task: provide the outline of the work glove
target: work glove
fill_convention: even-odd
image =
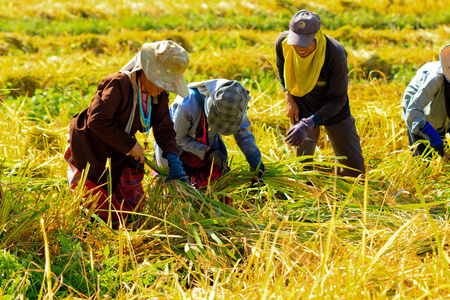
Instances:
[[[255,183],[259,182],[259,180],[263,175],[265,171],[265,167],[262,161],[261,161],[259,165],[258,171],[253,177],[251,180],[251,185],[252,187]],[[255,168],[253,168],[249,169],[253,172],[255,172]]]
[[[171,181],[173,179],[177,179],[186,183],[190,185],[191,184],[189,179],[186,175],[182,167],[182,163],[179,159],[179,157],[171,153],[167,153],[167,157],[169,168],[169,173],[165,182]]]
[[[214,166],[219,168],[222,173],[224,169],[228,172],[229,168],[227,164],[227,160],[225,156],[223,153],[211,147],[206,153],[205,155],[208,159],[209,161],[213,162]]]
[[[303,118],[299,123],[295,125],[287,132],[287,136],[285,140],[289,145],[294,146],[300,146],[305,140],[307,136],[312,130],[314,127],[314,123],[312,119],[310,118]]]
[[[437,131],[427,122],[425,126],[421,129],[419,130],[421,131],[428,136],[430,144],[431,147],[435,149],[435,151],[441,156],[445,155],[444,154],[444,148],[443,141],[441,137]]]

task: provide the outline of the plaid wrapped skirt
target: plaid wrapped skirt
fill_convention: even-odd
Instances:
[[[109,198],[107,190],[104,186],[100,186],[86,178],[82,192],[85,200],[89,197],[93,201],[85,202],[87,210],[94,208],[94,212],[106,222],[108,219],[111,220],[113,228],[118,228],[120,221],[126,220],[129,216],[131,212],[137,212],[141,211],[144,198],[144,191],[142,186],[142,182],[144,174],[139,171],[130,168],[126,166],[123,171],[118,184],[113,194]],[[81,191],[77,187],[81,179],[82,174],[69,160],[71,156],[71,150],[69,146],[65,153],[64,157],[68,164],[68,183],[73,193]]]

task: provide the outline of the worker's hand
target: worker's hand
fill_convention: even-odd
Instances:
[[[293,125],[297,123],[299,118],[299,110],[298,106],[293,97],[288,90],[285,90],[286,108],[286,115],[289,117],[291,125]]]
[[[138,144],[137,140],[134,146],[130,151],[128,154],[134,158],[134,160],[141,162],[139,163],[143,163],[145,162],[145,158],[143,150],[139,143]]]
[[[296,125],[295,125],[287,132],[287,136],[285,140],[289,145],[294,146],[300,146],[305,140],[307,136],[311,131],[314,127],[314,122],[309,118],[304,118]]]
[[[437,131],[432,127],[430,123],[427,122],[425,126],[421,129],[420,130],[425,134],[428,136],[430,144],[431,147],[435,149],[435,150],[440,156],[444,156],[444,148],[443,141],[441,137]]]
[[[219,151],[212,148],[209,148],[211,149],[207,151],[206,155],[208,159],[208,160],[212,162],[214,166],[219,168],[222,173],[224,169],[228,172],[229,168],[227,164],[227,160],[224,154],[223,154]]]
[[[249,185],[253,186],[255,183],[259,183],[260,179],[263,175],[265,171],[265,167],[263,163],[264,162],[260,162],[258,169],[258,170],[251,180],[251,184]],[[253,168],[251,168],[251,171],[253,172],[256,170]]]
[[[165,182],[171,181],[173,179],[177,179],[186,183],[190,185],[191,184],[189,179],[186,175],[182,166],[182,164],[178,156],[174,154],[170,153],[168,153],[167,157],[169,168],[169,173]]]

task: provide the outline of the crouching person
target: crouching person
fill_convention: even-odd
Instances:
[[[410,82],[405,90],[402,101],[402,117],[406,123],[410,147],[420,141],[428,140],[431,148],[440,155],[450,159],[450,156],[444,150],[444,145],[443,138],[448,131],[450,112],[450,44],[440,51],[439,61],[429,62],[420,67]],[[424,143],[418,143],[414,151],[414,156],[431,156],[431,152],[427,151],[427,145]]]
[[[264,165],[261,159],[261,153],[255,142],[255,138],[248,128],[251,124],[246,114],[248,103],[251,98],[248,90],[237,81],[221,79],[204,81],[187,84],[190,90],[188,97],[177,96],[170,108],[170,114],[174,123],[177,143],[182,152],[180,156],[185,171],[194,186],[198,188],[207,185],[209,180],[213,181],[229,170],[227,149],[222,139],[222,135],[233,135],[236,142],[250,166],[250,170],[256,173],[254,180],[260,179],[264,171]],[[155,144],[155,153],[158,165],[167,166],[167,161],[164,157],[162,149]]]
[[[135,134],[138,130],[147,134],[152,126],[155,140],[162,149],[162,157],[168,160],[170,168],[168,180],[173,179],[188,181],[178,157],[179,153],[175,138],[175,133],[169,111],[169,91],[185,98],[188,94],[188,90],[183,74],[189,63],[188,53],[180,46],[170,40],[144,44],[139,52],[121,70],[106,77],[101,81],[88,108],[73,117],[69,126],[69,146],[65,154],[65,158],[69,165],[68,172],[69,187],[74,191],[80,181],[83,169],[87,172],[85,187],[98,197],[98,201],[88,204],[88,209],[94,205],[94,210],[104,221],[111,220],[113,228],[117,228],[121,219],[128,216],[127,212],[140,211],[144,201],[144,193],[142,185],[145,158],[142,147],[135,138]],[[109,157],[111,164],[111,178],[108,178],[109,171],[104,168]],[[111,184],[112,195],[108,195],[107,183]]]

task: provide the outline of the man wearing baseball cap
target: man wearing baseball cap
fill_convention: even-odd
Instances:
[[[445,156],[448,160],[450,157],[444,150],[444,144],[442,138],[448,131],[450,112],[450,44],[440,51],[439,61],[430,62],[420,67],[405,90],[402,101],[402,117],[406,122],[409,140],[409,144],[412,145],[421,140],[429,140],[429,146],[437,152],[441,156]],[[430,156],[431,152],[427,151],[427,145],[423,143],[418,143],[414,151],[414,156],[421,155]]]
[[[297,146],[297,156],[308,155],[313,155],[320,132],[320,126],[324,126],[336,156],[343,156],[337,161],[347,167],[338,169],[338,175],[355,177],[365,172],[364,161],[362,154],[359,137],[356,130],[355,121],[350,112],[348,93],[348,77],[347,54],[342,45],[337,41],[321,32],[321,20],[316,13],[302,9],[292,17],[289,26],[289,31],[281,32],[276,41],[276,60],[279,78],[284,90],[286,102],[286,113],[290,120],[292,127],[287,133],[286,142],[293,146]]]

